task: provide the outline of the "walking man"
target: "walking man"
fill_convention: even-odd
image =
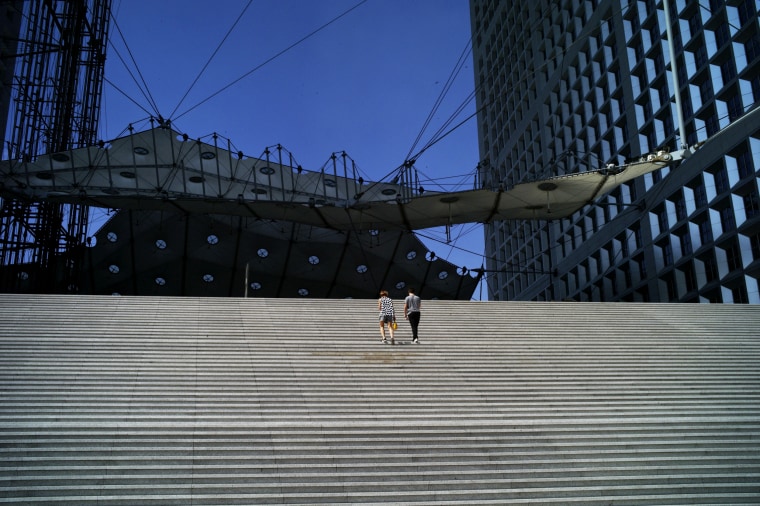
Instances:
[[[408,295],[405,299],[404,304],[404,312],[405,318],[409,321],[412,331],[412,343],[419,344],[418,334],[418,330],[421,314],[420,310],[421,308],[421,300],[419,296],[415,295],[415,289],[409,286],[408,291]]]

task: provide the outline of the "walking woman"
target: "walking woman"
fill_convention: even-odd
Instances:
[[[378,301],[379,319],[381,338],[382,342],[386,343],[385,325],[387,324],[390,335],[390,344],[395,344],[394,335],[394,330],[393,326],[396,320],[392,299],[389,299],[387,290],[382,290],[380,293],[380,298]]]

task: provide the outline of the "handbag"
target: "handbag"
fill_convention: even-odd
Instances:
[[[393,330],[396,330],[398,326],[396,321],[394,320],[391,325]]]

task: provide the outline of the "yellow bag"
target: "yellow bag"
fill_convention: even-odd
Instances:
[[[394,320],[391,325],[392,329],[395,330],[396,330],[398,326],[396,321]]]

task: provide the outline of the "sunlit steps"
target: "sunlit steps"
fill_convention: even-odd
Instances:
[[[0,295],[0,504],[395,504],[757,504],[760,494],[760,307],[733,305],[521,303],[424,301],[420,345],[407,344],[411,333],[402,320],[396,347],[380,344],[375,301],[348,300],[151,298]]]

